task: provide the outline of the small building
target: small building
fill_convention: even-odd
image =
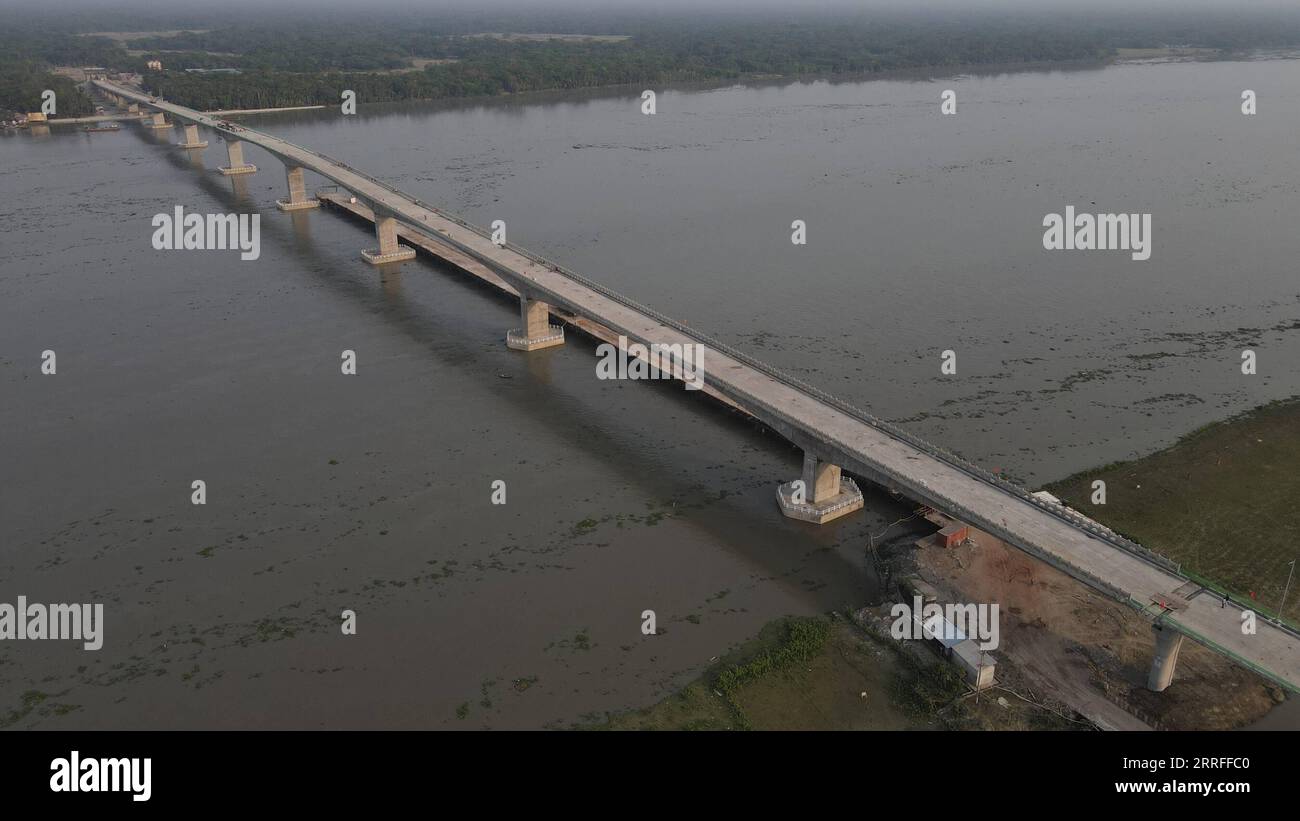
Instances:
[[[39,112],[28,113],[25,120],[28,123],[42,123],[47,122],[46,114]]]
[[[968,683],[977,691],[993,685],[996,659],[986,651],[981,650],[977,642],[971,639],[966,639],[950,648],[949,657],[963,672]]]
[[[915,616],[915,621],[919,634],[936,643],[940,654],[960,669],[967,683],[978,691],[995,684],[996,659],[988,652],[981,649],[978,642],[968,637],[946,618],[936,615],[927,621]]]
[[[940,544],[946,548],[956,547],[966,541],[969,537],[969,526],[959,523],[954,523],[945,527],[939,531],[938,536]]]
[[[149,61],[145,64],[149,70],[160,71],[164,68],[160,60],[154,59]]]

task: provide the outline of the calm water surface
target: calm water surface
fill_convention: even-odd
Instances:
[[[782,519],[773,500],[775,484],[797,475],[800,454],[780,439],[675,387],[597,381],[590,341],[524,357],[503,347],[518,310],[511,302],[424,261],[379,273],[357,257],[373,233],[332,213],[276,211],[285,183],[277,160],[246,146],[259,174],[227,180],[221,143],[191,158],[131,126],[115,134],[10,135],[0,140],[0,395],[4,453],[0,600],[105,602],[108,638],[97,654],[62,641],[0,645],[0,720],[14,727],[556,727],[655,701],[776,616],[861,605],[880,594],[862,555],[866,537],[907,513],[885,495],[870,496],[866,512],[819,529]],[[249,118],[249,124],[332,155],[483,225],[503,218],[512,239],[1030,485],[1159,448],[1197,426],[1300,391],[1300,296],[1293,215],[1300,195],[1300,61],[1151,65],[969,77],[661,91],[656,116],[640,115],[638,90],[557,95],[473,105],[415,104]],[[179,205],[196,212],[253,211],[262,215],[262,258],[241,263],[233,252],[154,252],[150,219]],[[1041,219],[1070,205],[1094,212],[1151,212],[1153,257],[1043,251]],[[1239,374],[1243,347],[1259,351],[1259,376]],[[358,634],[345,638],[337,626],[342,609],[357,611]],[[655,609],[664,636],[641,636],[644,609]],[[942,89],[958,91],[958,116],[938,114]],[[1243,88],[1260,94],[1257,117],[1238,113]],[[942,350],[958,352],[958,376],[939,377]],[[341,350],[358,352],[358,375],[339,375]],[[40,376],[39,355],[56,350],[58,376]],[[208,505],[190,505],[192,480],[207,481]],[[807,221],[808,245],[790,244],[792,220]],[[493,480],[507,481],[507,505],[489,504]]]

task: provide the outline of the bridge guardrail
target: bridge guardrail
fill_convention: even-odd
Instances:
[[[812,397],[956,468],[978,480],[991,484],[1069,524],[1167,571],[1181,575],[1180,565],[1142,546],[1066,506],[1052,503],[1035,496],[1028,490],[968,461],[962,457],[906,431],[897,426],[730,346],[607,287],[513,243],[507,242],[502,246],[524,257],[625,306],[644,314],[669,327]],[[316,155],[430,211],[490,241],[492,236],[481,228],[439,208],[422,202],[392,185],[325,154],[289,143],[300,150]]]
[[[1041,499],[1025,488],[974,464],[955,453],[921,438],[846,401],[780,370],[607,287],[513,243],[508,241],[501,246],[604,296],[653,319],[752,368],[947,464],[978,480],[984,482],[1152,565],[1186,579],[1180,564],[1148,549],[1068,507]],[[346,170],[490,241],[492,236],[480,227],[410,195],[388,183],[325,154],[241,125],[241,130],[284,143]],[[1072,564],[1073,571],[1090,578],[1102,589],[1119,590]],[[1283,622],[1271,620],[1279,628],[1299,637],[1300,631]],[[948,504],[968,518],[974,513],[948,499]]]

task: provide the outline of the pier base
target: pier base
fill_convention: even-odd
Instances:
[[[414,259],[417,254],[413,248],[399,245],[396,234],[397,220],[392,217],[381,217],[376,213],[375,218],[376,235],[379,243],[379,249],[368,249],[361,252],[363,259],[372,264],[377,265]]]
[[[283,211],[293,211],[317,208],[320,204],[317,199],[306,197],[303,168],[297,167],[291,167],[286,170],[289,193],[289,198],[285,200],[277,200],[277,207]]]
[[[1170,686],[1174,675],[1177,659],[1183,640],[1183,634],[1169,627],[1158,624],[1153,626],[1156,632],[1156,644],[1147,686],[1150,691],[1162,692]]]
[[[524,326],[522,329],[512,329],[507,332],[506,343],[509,348],[522,351],[530,351],[557,346],[564,344],[564,330],[563,326],[549,324],[549,307],[547,303],[521,296],[521,315]]]
[[[183,137],[183,141],[177,144],[177,147],[184,149],[199,149],[207,147],[208,142],[199,139],[198,130],[197,125],[184,125]]]
[[[864,496],[851,478],[841,476],[840,466],[824,462],[805,451],[803,473],[801,477],[802,488],[797,488],[794,481],[780,485],[777,490],[777,500],[783,514],[788,517],[817,524],[823,524],[858,510],[864,506]]]
[[[258,168],[254,165],[244,163],[242,152],[242,142],[227,137],[226,142],[229,164],[218,169],[223,175],[229,176],[255,173]]]

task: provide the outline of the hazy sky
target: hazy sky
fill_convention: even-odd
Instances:
[[[1170,12],[1212,9],[1238,12],[1248,9],[1297,9],[1297,0],[1118,0],[366,0],[364,8],[407,9],[428,11],[451,8],[482,11],[512,9],[538,10],[583,8],[650,12],[706,9],[783,11],[797,16],[800,12],[831,9],[897,11],[931,9],[950,11],[1007,10],[1093,12],[1119,10],[1130,12],[1158,11]],[[277,9],[302,8],[359,10],[356,0],[279,0],[269,6],[264,0],[226,0],[216,6],[209,0],[164,0],[166,10],[192,9],[228,10],[232,8]],[[60,9],[158,11],[161,0],[0,0],[0,8],[48,11]]]
[[[1300,17],[1300,0],[363,0],[175,0],[0,0],[0,12],[19,20],[28,15],[36,24],[53,19],[81,30],[194,28],[297,18],[324,24],[356,19],[378,24],[399,17],[424,23],[444,12],[449,23],[470,21],[485,28],[510,25],[521,30],[599,28],[613,32],[621,19],[655,21],[670,17],[704,22],[745,18],[816,22],[828,16],[870,18],[872,14],[969,19],[987,14],[1022,16],[1026,23],[1123,24],[1127,20],[1156,18],[1174,26],[1210,17],[1226,24]]]

